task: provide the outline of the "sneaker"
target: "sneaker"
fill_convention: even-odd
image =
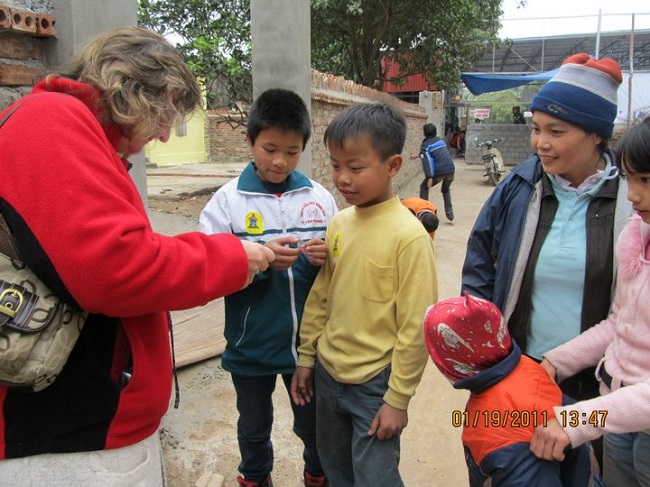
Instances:
[[[270,474],[265,480],[261,481],[254,481],[245,479],[243,476],[238,476],[237,481],[238,485],[244,487],[273,487],[273,483]]]
[[[304,483],[305,487],[328,487],[329,483],[325,475],[317,476],[313,475],[307,471],[304,471]]]

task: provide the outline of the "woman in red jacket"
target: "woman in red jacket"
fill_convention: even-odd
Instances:
[[[168,237],[153,232],[138,191],[128,173],[130,164],[125,158],[140,151],[151,140],[167,141],[173,124],[200,106],[200,91],[195,79],[176,50],[160,35],[135,27],[113,29],[97,37],[74,57],[66,74],[46,77],[27,95],[7,110],[19,105],[0,129],[0,209],[10,228],[22,260],[60,297],[90,314],[66,365],[56,381],[41,392],[27,394],[0,385],[0,477],[19,485],[162,485],[165,481],[157,429],[169,403],[173,371],[167,311],[197,306],[247,286],[256,272],[267,268],[273,252],[257,244],[242,241],[231,235],[207,235],[197,232]]]

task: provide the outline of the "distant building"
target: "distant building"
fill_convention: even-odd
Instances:
[[[404,101],[411,103],[418,104],[420,91],[438,91],[441,89],[436,85],[427,81],[423,75],[419,74],[415,74],[407,77],[403,82],[398,84],[390,81],[383,81],[381,88],[381,92],[389,93]],[[384,66],[384,71],[388,80],[399,78],[400,75],[398,63],[385,59],[381,62]]]

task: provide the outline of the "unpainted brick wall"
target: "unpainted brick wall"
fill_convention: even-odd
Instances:
[[[428,119],[424,109],[417,105],[400,101],[391,95],[359,85],[340,77],[312,71],[312,122],[313,126],[312,155],[312,177],[333,193],[340,208],[347,206],[345,202],[333,186],[329,164],[329,157],[323,142],[323,137],[326,127],[335,116],[349,105],[360,102],[383,102],[397,104],[403,111],[407,119],[407,138],[403,154],[403,165],[393,184],[394,191],[401,197],[416,196],[411,194],[402,194],[402,188],[415,177],[419,177],[423,174],[419,158],[411,161],[410,156],[418,154],[420,145],[423,137],[422,128]]]
[[[252,154],[247,142],[246,135],[246,121],[245,114],[237,111],[212,110],[208,112],[206,128],[206,145],[209,162],[216,163],[248,162],[251,158]]]
[[[326,127],[337,114],[351,104],[362,102],[384,102],[396,104],[405,112],[408,125],[407,138],[403,154],[403,167],[394,182],[394,189],[397,194],[404,197],[417,195],[401,194],[400,190],[415,177],[420,177],[422,173],[420,159],[411,160],[410,156],[418,154],[422,137],[422,128],[428,119],[424,109],[417,105],[403,102],[388,94],[359,85],[340,77],[312,71],[311,104],[312,130],[312,152],[311,156],[312,178],[321,183],[334,194],[340,207],[347,205],[334,188],[331,177],[328,154],[323,143],[323,137]],[[234,118],[239,116],[238,112],[209,112],[207,130],[208,157],[210,162],[248,162],[252,156],[245,137],[245,120],[241,120],[242,126],[233,129]]]
[[[49,1],[24,1],[14,0],[6,3],[0,1],[0,110],[4,109],[14,101],[30,91],[34,83],[45,74],[46,70],[44,56],[44,43],[55,34],[55,21],[51,14],[52,8]]]

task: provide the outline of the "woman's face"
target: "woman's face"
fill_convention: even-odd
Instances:
[[[165,117],[158,127],[158,131],[154,135],[147,138],[141,137],[130,137],[127,130],[123,128],[123,133],[125,134],[118,144],[117,151],[125,157],[141,152],[146,144],[154,140],[158,140],[165,143],[169,140],[172,128],[175,122],[175,113],[171,113]]]
[[[578,186],[589,176],[595,173],[601,156],[598,146],[602,142],[602,138],[596,134],[586,132],[579,127],[568,123],[539,111],[535,111],[532,118],[531,147],[540,157],[545,173],[559,175],[571,182],[574,187]]]
[[[165,144],[169,139],[171,127],[167,127],[163,130],[162,128],[157,137],[143,138],[137,138],[129,139],[125,137],[120,141],[118,148],[118,152],[126,156],[136,154],[142,151],[145,145],[153,140],[159,140]]]

